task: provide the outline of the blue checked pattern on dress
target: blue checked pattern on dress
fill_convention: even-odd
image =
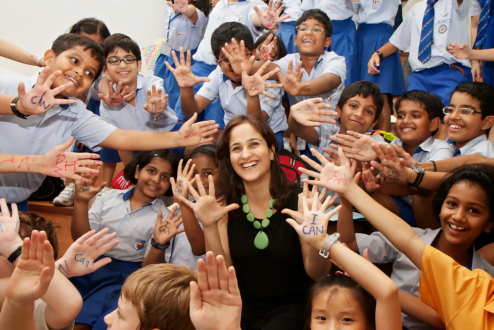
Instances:
[[[489,21],[491,14],[491,0],[486,0],[482,9],[479,20],[477,34],[473,48],[477,49],[481,47],[485,43],[486,33]]]
[[[439,0],[427,0],[427,7],[425,11],[422,26],[421,37],[419,47],[418,58],[422,63],[426,63],[431,57],[431,51],[433,40],[434,16],[434,5]]]

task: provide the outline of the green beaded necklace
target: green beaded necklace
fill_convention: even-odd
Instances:
[[[269,240],[266,234],[263,229],[269,226],[270,222],[269,218],[273,215],[273,210],[272,210],[275,200],[270,198],[269,203],[270,208],[266,210],[266,218],[262,220],[262,222],[256,221],[252,213],[250,213],[250,207],[247,203],[247,196],[242,194],[241,200],[243,204],[242,210],[247,214],[247,220],[254,223],[252,224],[255,228],[260,230],[256,236],[254,240],[254,244],[256,248],[260,249],[264,249],[269,245]]]

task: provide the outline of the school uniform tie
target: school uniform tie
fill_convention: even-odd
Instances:
[[[486,0],[482,9],[479,20],[478,27],[477,36],[475,40],[474,46],[473,48],[477,49],[483,46],[483,45],[485,41],[487,29],[491,14],[491,0]]]
[[[425,11],[422,26],[421,37],[419,45],[419,49],[418,58],[422,63],[426,63],[431,57],[431,51],[433,40],[434,16],[434,4],[439,0],[427,0],[427,7]]]

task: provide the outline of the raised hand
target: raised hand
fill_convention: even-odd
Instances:
[[[59,259],[56,263],[56,268],[64,275],[68,278],[73,277],[81,276],[92,273],[95,271],[111,262],[111,258],[106,257],[95,262],[93,261],[95,260],[119,244],[119,240],[111,241],[117,237],[117,233],[108,234],[109,228],[105,228],[98,232],[92,230],[83,235],[73,243],[70,246],[62,258]]]
[[[197,117],[197,113],[193,113],[195,114],[186,122],[182,126],[178,132],[180,136],[180,146],[185,146],[196,145],[201,144],[212,143],[213,139],[213,134],[217,132],[219,125],[215,124],[214,120],[206,121],[195,123]]]
[[[330,136],[330,139],[338,143],[339,144],[331,144],[331,147],[336,149],[341,147],[346,157],[355,159],[361,161],[367,161],[376,160],[378,157],[374,150],[372,149],[372,145],[379,143],[371,137],[367,135],[351,131],[347,131],[347,134],[338,134],[334,136]]]
[[[371,161],[371,165],[379,171],[381,176],[387,180],[396,181],[400,181],[405,182],[407,178],[407,169],[405,166],[405,160],[398,158],[398,156],[394,150],[393,146],[381,144],[377,145],[379,146],[373,145],[373,148],[376,152],[381,162]]]
[[[47,239],[46,233],[33,230],[31,235],[31,239],[25,237],[22,247],[22,252],[20,256],[16,267],[7,286],[6,295],[13,300],[25,303],[31,303],[40,298],[45,294],[48,289],[50,282],[54,275],[55,267],[53,249]]]
[[[474,82],[476,79],[480,79],[482,76],[482,66],[479,60],[471,60],[471,71]]]
[[[215,258],[213,252],[206,252],[206,265],[202,259],[197,260],[197,265],[198,283],[192,282],[190,284],[191,293],[190,306],[190,316],[196,330],[240,330],[240,326],[242,305],[242,301],[234,268],[230,267],[227,271],[223,256],[220,255]]]
[[[1,209],[0,218],[0,254],[7,258],[13,252],[20,246],[22,245],[22,241],[18,234],[19,228],[19,221],[17,205],[15,203],[11,204],[12,210],[12,214],[11,216],[5,199],[1,197],[0,202],[0,211]]]
[[[182,196],[180,198],[181,203],[184,203],[192,209],[196,216],[204,227],[208,227],[215,226],[219,220],[220,220],[229,212],[239,207],[237,203],[226,206],[221,206],[216,199],[213,176],[208,176],[209,184],[209,194],[207,194],[201,181],[198,175],[196,175],[196,182],[198,187],[199,193],[193,188],[190,182],[187,182],[187,186],[196,202],[193,203]]]
[[[258,57],[259,59],[264,60],[271,60],[271,62],[274,58],[274,50],[276,46],[277,42],[277,37],[270,33],[268,36],[261,45],[260,48],[260,53]]]
[[[102,190],[105,186],[107,182],[103,182],[99,187],[93,187],[98,177],[98,174],[93,174],[89,179],[85,178],[86,180],[85,182],[78,180],[75,181],[75,197],[77,201],[81,201],[88,202]]]
[[[270,98],[275,98],[275,96],[269,93],[264,89],[269,88],[278,88],[283,87],[281,83],[274,84],[270,83],[266,83],[266,80],[273,75],[280,71],[279,67],[278,67],[264,75],[261,75],[267,67],[271,62],[269,60],[261,66],[257,72],[253,75],[249,77],[249,72],[251,67],[255,60],[255,56],[252,56],[247,64],[241,63],[242,73],[242,84],[243,88],[247,91],[248,95],[252,96],[256,96],[262,94]]]
[[[323,98],[314,98],[302,101],[292,106],[290,112],[290,116],[296,121],[300,124],[305,126],[312,127],[319,126],[323,123],[328,123],[335,124],[336,120],[325,116],[337,116],[337,112],[329,110],[331,106],[323,102]]]
[[[303,221],[300,223],[293,219],[288,219],[286,220],[297,232],[302,240],[314,247],[314,248],[319,249],[322,245],[327,236],[328,224],[329,219],[342,207],[340,205],[328,213],[324,213],[330,205],[335,201],[336,197],[330,198],[331,197],[326,198],[323,204],[319,208],[317,207],[318,193],[316,192],[313,200],[311,209],[309,209],[306,197],[303,195]]]
[[[177,229],[182,223],[181,212],[175,216],[173,216],[178,207],[178,204],[174,204],[167,216],[163,221],[162,218],[162,211],[159,209],[154,229],[153,230],[153,236],[154,240],[160,244],[166,244],[172,238],[176,235],[184,232],[184,229]]]
[[[187,52],[187,60],[185,60],[184,50],[181,46],[179,49],[180,55],[180,62],[178,59],[174,51],[171,52],[173,57],[175,66],[175,70],[169,63],[165,62],[165,64],[175,77],[180,88],[192,87],[201,82],[209,82],[209,78],[205,77],[198,77],[194,75],[191,71],[191,53],[189,49]]]
[[[350,161],[345,156],[341,148],[339,148],[338,153],[341,162],[341,166],[336,166],[330,162],[315,149],[311,149],[311,151],[323,165],[321,165],[310,159],[305,155],[301,157],[310,164],[316,171],[312,171],[304,168],[299,168],[300,171],[319,180],[306,180],[310,184],[315,184],[328,189],[336,193],[345,194],[348,189],[353,182],[352,177],[352,170]]]
[[[289,209],[283,209],[281,213],[287,214],[296,221],[300,224],[303,222],[303,198],[304,196],[310,208],[316,201],[316,210],[320,208],[322,204],[322,200],[325,198],[327,191],[326,187],[322,189],[321,193],[318,192],[318,186],[314,185],[310,191],[308,187],[308,183],[304,180],[304,185],[303,192],[298,195],[298,207],[296,211]],[[336,199],[336,197],[330,201],[331,205]]]
[[[325,152],[330,156],[324,158],[328,159],[327,160],[337,166],[341,166],[341,162],[338,153],[334,151],[324,147],[323,150]]]
[[[167,5],[173,9],[176,13],[181,13],[183,14],[187,12],[188,8],[188,0],[174,0],[174,3],[170,2],[171,1],[166,1]]]
[[[185,198],[188,198],[188,193],[187,182],[191,182],[192,185],[195,181],[195,177],[193,178],[193,174],[195,167],[195,163],[191,166],[190,165],[193,160],[189,159],[186,164],[182,171],[183,159],[181,159],[179,163],[177,173],[177,177],[176,182],[174,178],[170,178],[171,184],[172,189],[174,197],[178,200],[181,195]],[[190,170],[189,171],[189,166],[190,166]]]
[[[294,71],[292,71],[293,67],[293,60],[290,60],[289,63],[286,76],[283,76],[281,72],[278,73],[279,80],[283,85],[283,89],[288,93],[293,96],[299,95],[302,89],[307,87],[310,85],[310,81],[306,82],[301,82],[303,75],[304,71],[302,68],[302,62],[298,63]]]
[[[74,140],[72,136],[67,141],[60,145],[56,146],[39,158],[39,161],[35,161],[31,165],[35,171],[48,176],[74,179],[83,182],[87,182],[88,180],[80,175],[99,174],[98,170],[86,167],[90,165],[102,165],[101,161],[97,160],[100,156],[96,154],[86,153],[81,153],[65,152],[72,144]],[[30,157],[26,156],[26,165]]]
[[[227,42],[222,48],[223,54],[224,52],[226,58],[231,66],[233,71],[237,74],[242,74],[242,62],[246,68],[246,70],[250,71],[251,63],[249,68],[249,55],[246,50],[245,43],[242,39],[240,42],[240,46],[237,42],[233,37],[231,41],[231,46]]]
[[[467,43],[459,44],[454,43],[450,43],[447,47],[447,51],[456,58],[459,59],[468,59],[470,55],[470,48],[468,44]]]
[[[24,83],[20,82],[18,86],[18,94],[19,100],[17,104],[17,108],[23,115],[36,115],[44,113],[53,107],[53,106],[67,104],[75,104],[75,99],[56,98],[54,97],[75,84],[72,81],[51,90],[51,86],[56,78],[63,73],[59,70],[58,70],[48,76],[48,72],[50,71],[50,67],[45,67],[39,75],[34,86],[30,91],[26,92],[25,89]]]
[[[118,82],[116,90],[113,89],[113,82],[108,82],[109,88],[108,87],[109,95],[107,96],[100,93],[99,92],[98,96],[103,102],[109,106],[113,106],[115,107],[120,106],[123,102],[132,100],[135,95],[134,91],[128,93],[129,88],[127,85],[122,91],[122,82]]]
[[[153,84],[152,89],[147,91],[147,103],[143,106],[146,111],[153,114],[162,113],[166,108],[168,96],[168,94],[163,93],[162,89],[157,89],[155,84]]]
[[[417,164],[417,160],[416,162],[409,153],[407,153],[403,147],[398,145],[390,145],[394,150],[397,156],[403,158],[403,159],[405,162],[405,166],[410,167],[412,166],[410,165],[415,165]]]
[[[261,23],[264,28],[271,30],[278,28],[278,23],[279,23],[291,17],[291,15],[287,15],[280,17],[281,14],[285,6],[281,5],[282,1],[278,1],[273,8],[273,2],[274,1],[270,0],[266,14],[263,13],[257,6],[253,6],[253,8],[257,14]]]
[[[362,174],[362,179],[366,188],[367,192],[374,192],[380,189],[380,180],[378,177],[378,173],[376,169],[367,162],[366,162],[363,169]]]

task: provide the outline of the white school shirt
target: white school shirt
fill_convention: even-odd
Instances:
[[[348,0],[303,0],[301,7],[302,10],[319,9],[327,14],[331,20],[343,20],[348,19],[353,17],[353,9],[352,2]]]
[[[201,41],[201,36],[203,28],[207,21],[206,17],[202,11],[196,8],[198,19],[194,25],[187,17],[180,13],[177,13],[168,5],[166,23],[167,21],[167,33],[168,43],[171,48],[178,51],[180,47],[183,47],[184,51],[196,49]]]
[[[360,234],[355,235],[356,240],[360,254],[363,254],[364,249],[368,248],[370,261],[373,263],[386,263],[393,262],[393,269],[390,277],[397,286],[399,290],[417,297],[419,296],[420,271],[404,254],[399,251],[379,232],[375,232],[370,235]],[[485,260],[474,250],[472,260],[472,269],[480,269],[486,271],[489,275],[494,277],[494,267]],[[403,326],[409,330],[431,330],[436,329],[426,325],[412,317],[402,313]],[[441,232],[441,228],[435,230],[427,229],[413,228],[417,234],[427,245],[431,245],[432,243]]]
[[[147,91],[152,89],[153,84],[159,89],[166,93],[163,85],[163,79],[154,76],[138,74],[137,79],[135,102],[135,107],[129,103],[124,102],[119,106],[110,106],[101,101],[100,108],[100,115],[102,119],[120,129],[127,130],[155,131],[164,132],[169,132],[177,124],[178,119],[175,113],[167,103],[166,107],[161,115],[153,114],[146,111],[143,106],[147,103]],[[160,119],[155,121],[156,116]],[[115,90],[116,85],[113,86]]]
[[[471,0],[469,6],[469,16],[475,16],[480,15],[482,11],[482,7],[478,1],[479,0]]]
[[[309,147],[316,149],[319,153],[324,154],[323,147],[336,152],[338,151],[330,146],[330,144],[338,144],[329,138],[339,133],[340,129],[340,125],[338,123],[334,124],[326,123],[321,123],[321,126],[313,127],[317,132],[319,136],[319,146],[309,144]],[[377,135],[371,136],[377,143],[385,143],[384,138],[379,134],[375,134]],[[375,132],[372,130],[368,130],[368,132]]]
[[[107,191],[100,196],[96,198],[89,211],[88,216],[91,229],[99,231],[105,228],[109,229],[109,234],[116,232],[119,243],[116,247],[104,254],[107,256],[128,262],[142,262],[151,248],[151,240],[159,209],[161,210],[163,219],[165,219],[169,212],[162,200],[158,198],[136,210],[131,211],[129,199],[133,193],[135,188],[124,190],[119,190],[113,189]]]
[[[395,17],[397,13],[398,9],[398,0],[359,0],[360,7],[357,18],[357,24],[371,24],[386,23],[392,27],[395,23]]]
[[[102,120],[87,109],[80,100],[75,99],[75,103],[70,105],[54,106],[45,113],[40,115],[32,115],[25,119],[18,118],[14,115],[0,115],[0,153],[24,155],[42,155],[54,147],[65,142],[72,136],[78,141],[95,151],[101,150],[97,146],[109,136],[117,128]],[[6,199],[8,203],[18,203],[25,200],[39,188],[46,176],[41,174],[33,173],[0,173],[0,197]],[[16,96],[19,82],[23,82],[27,91],[31,90],[37,79],[37,74],[30,78],[26,77],[1,74],[0,79],[0,94]]]
[[[295,22],[300,18],[303,13],[303,10],[301,10],[301,4],[300,0],[282,0],[282,5],[286,6],[285,7],[282,16],[290,15],[290,18],[287,19],[282,22]],[[274,1],[273,2],[273,8],[277,1],[278,0],[276,0]]]
[[[213,102],[219,98],[221,106],[224,111],[224,124],[227,125],[229,121],[238,115],[245,115],[247,106],[247,93],[242,86],[233,88],[232,83],[223,73],[219,65],[209,76],[210,81],[203,84],[197,94]],[[282,99],[284,92],[282,88],[270,88],[266,91],[276,96],[272,99],[263,95],[259,95],[261,110],[267,113],[268,117],[268,124],[274,133],[285,131],[288,127],[285,112],[282,103]],[[265,83],[277,83],[269,80]]]
[[[431,57],[426,63],[422,63],[418,58],[419,46],[421,38],[422,24],[425,11],[427,7],[427,1],[424,0],[414,5],[405,16],[404,20],[390,38],[389,42],[402,51],[406,51],[410,47],[409,61],[412,69],[415,72],[436,67],[442,64],[453,64],[459,62],[465,66],[471,67],[469,60],[459,60],[449,53],[446,48],[451,43],[465,43],[470,44],[470,39],[468,27],[468,14],[469,0],[464,0],[459,8],[456,0],[438,0],[434,6],[435,17],[434,17],[433,40],[431,51]]]
[[[34,320],[37,327],[37,330],[49,330],[49,328],[46,322],[46,310],[47,304],[41,299],[37,299],[34,303]],[[74,329],[75,322],[74,321],[69,325],[59,330],[70,330]]]
[[[325,94],[312,96],[293,96],[288,93],[289,101],[292,106],[304,100],[318,97],[323,98],[323,102],[327,103],[331,106],[331,110],[336,110],[336,105],[345,86],[346,72],[346,67],[345,58],[336,54],[336,53],[332,51],[331,52],[323,51],[325,52],[321,55],[312,69],[310,75],[304,70],[303,75],[302,82],[304,82],[317,78],[327,73],[331,73],[340,77],[341,81],[339,86]],[[292,70],[295,70],[297,64],[301,61],[299,53],[288,54],[284,57],[272,63],[276,64],[279,67],[283,76],[287,76],[289,61],[292,60],[293,62]],[[331,97],[329,101],[327,99]]]
[[[447,138],[447,142],[451,144],[455,150],[454,152],[454,156],[461,156],[475,154],[483,155],[485,157],[494,158],[494,149],[493,145],[484,133],[483,135],[477,137],[477,138],[473,139],[457,150],[456,149],[455,142]]]
[[[210,13],[208,17],[208,23],[203,38],[200,43],[197,51],[193,58],[194,60],[203,62],[209,65],[216,65],[216,59],[211,48],[211,37],[214,31],[221,25],[226,22],[237,22],[247,26],[255,41],[264,30],[262,29],[258,29],[252,22],[252,17],[255,13],[252,6],[256,5],[261,10],[267,11],[267,6],[262,0],[239,0],[238,2],[229,4],[227,0],[219,0],[216,5]]]
[[[417,147],[412,156],[415,161],[419,163],[422,162],[437,161],[445,159],[452,158],[454,153],[453,147],[448,143],[446,141],[435,139],[431,136]],[[399,138],[395,138],[389,145],[398,145],[403,147],[403,142]]]

